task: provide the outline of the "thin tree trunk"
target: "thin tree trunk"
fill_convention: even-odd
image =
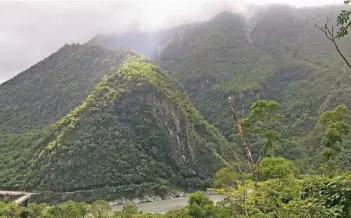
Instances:
[[[241,142],[242,148],[244,151],[248,159],[253,176],[253,180],[256,181],[257,181],[257,174],[256,169],[252,156],[251,152],[246,142],[245,143],[244,135],[242,127],[242,123],[240,119],[239,121],[236,116],[235,112],[231,104],[230,105],[231,110],[233,117],[234,123],[237,125],[239,133],[240,140]]]

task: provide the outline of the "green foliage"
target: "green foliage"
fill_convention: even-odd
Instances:
[[[205,195],[201,192],[199,191],[194,193],[189,196],[188,206],[189,214],[191,217],[198,218],[203,218],[212,217],[214,214],[214,204],[208,197],[204,196]]]
[[[304,207],[300,208],[303,204],[302,202],[298,202],[299,196],[299,189],[301,186],[301,182],[298,181],[291,178],[287,178],[283,179],[277,179],[269,180],[265,182],[259,183],[255,189],[252,195],[249,195],[249,200],[250,204],[256,203],[257,207],[252,208],[253,205],[251,205],[252,214],[265,214],[270,215],[267,217],[302,217],[304,211]]]
[[[108,203],[103,201],[97,201],[90,205],[88,205],[85,203],[81,203],[70,201],[52,206],[45,204],[40,204],[38,205],[33,203],[29,204],[27,208],[21,208],[16,205],[11,203],[7,204],[0,202],[0,217],[13,218],[50,218],[82,218],[86,217],[97,218],[112,218],[114,213]]]
[[[214,184],[216,187],[225,186],[235,186],[238,179],[238,175],[237,174],[232,168],[226,167],[225,168],[221,168],[220,170],[216,172],[214,183]]]
[[[3,218],[18,218],[21,212],[21,210],[19,206],[17,204],[13,203],[8,203],[0,202],[0,217]]]
[[[128,58],[120,69],[109,76],[105,76],[85,100],[68,114],[56,122],[44,137],[40,139],[36,148],[26,181],[29,187],[41,190],[59,192],[50,197],[59,200],[66,199],[86,200],[90,202],[99,198],[107,200],[111,200],[122,197],[141,197],[147,194],[166,197],[174,187],[190,188],[202,186],[218,169],[226,164],[228,159],[235,159],[236,155],[224,138],[213,126],[209,125],[189,101],[186,94],[174,80],[167,74],[150,62],[138,55],[133,55]],[[46,200],[51,196],[43,196]]]
[[[124,205],[123,208],[122,213],[125,214],[138,214],[138,210],[137,206],[133,205]]]
[[[113,211],[107,202],[103,201],[96,201],[90,205],[70,201],[52,206],[45,204],[29,204],[27,208],[22,208],[11,203],[4,203],[0,202],[0,216],[15,218],[23,217],[34,218],[52,218],[56,217],[75,218],[91,217],[92,218],[209,218],[231,218],[239,217],[262,218],[274,218],[278,217],[297,218],[311,217],[312,218],[346,218],[350,217],[351,197],[351,179],[350,174],[341,174],[337,177],[329,178],[318,176],[308,176],[301,179],[297,179],[293,177],[270,179],[266,181],[255,183],[249,180],[239,180],[236,187],[226,187],[219,189],[214,189],[217,193],[224,196],[225,200],[216,204],[203,194],[203,192],[197,191],[189,196],[188,203],[184,209],[173,211],[169,211],[165,214],[151,214],[139,212],[136,205],[125,205],[121,211]]]
[[[43,60],[0,86],[0,124],[0,133],[9,133],[29,131],[35,128],[41,128],[46,125],[50,124],[68,113],[83,101],[93,89],[102,76],[111,74],[114,69],[118,69],[125,58],[130,52],[126,51],[114,51],[103,48],[99,46],[87,44],[74,44],[62,46],[59,50]]]
[[[38,204],[30,203],[27,207],[25,211],[26,211],[27,216],[31,218],[38,217],[43,217],[48,216],[49,209],[50,207],[45,203]]]
[[[27,188],[30,183],[27,178],[34,175],[32,171],[28,169],[37,157],[37,151],[42,148],[44,142],[42,141],[45,136],[50,134],[51,129],[46,127],[71,111],[83,101],[94,88],[97,82],[100,81],[103,75],[110,75],[114,69],[119,68],[122,62],[130,52],[126,51],[114,51],[103,48],[99,46],[86,44],[73,44],[71,45],[65,45],[56,52],[48,57],[0,86],[0,186],[3,189],[13,188],[18,189]]]
[[[339,175],[334,178],[312,177],[304,181],[304,184],[302,190],[302,194],[303,198],[309,198],[313,204],[325,208],[327,213],[328,217],[345,218],[351,216],[351,179],[350,175]]]
[[[279,144],[280,135],[278,131],[280,126],[281,120],[284,116],[280,112],[280,105],[277,101],[272,101],[258,100],[251,105],[250,115],[243,120],[244,128],[244,134],[246,135],[250,142],[255,143],[255,142],[263,140],[262,147],[260,152],[262,157],[273,156],[277,155],[279,148]]]
[[[112,217],[112,209],[108,203],[104,201],[98,200],[100,201],[95,201],[89,208],[89,213],[93,216],[91,217],[104,218]]]
[[[342,38],[348,35],[348,30],[351,26],[350,16],[351,12],[350,10],[342,10],[338,16],[337,19],[337,26],[341,27],[340,28],[337,33],[337,37],[340,38]],[[349,5],[350,1],[348,0],[344,0],[345,5]]]
[[[320,156],[323,162],[321,166],[323,173],[330,175],[335,173],[337,167],[336,156],[340,151],[344,150],[342,143],[344,137],[350,133],[351,127],[347,122],[350,122],[351,114],[350,110],[348,109],[346,105],[339,105],[333,110],[324,112],[320,117],[319,121],[322,125],[326,127],[326,130],[322,140],[322,144],[326,147],[320,152]]]
[[[295,178],[299,173],[298,169],[294,166],[293,162],[281,157],[277,157],[279,158],[264,158],[260,161],[259,168],[260,179],[264,181],[266,180],[278,178],[282,179],[285,178]]]
[[[341,104],[350,105],[351,93],[349,75],[344,72],[334,49],[325,42],[324,36],[312,28],[315,23],[325,22],[325,16],[335,11],[340,11],[340,7],[296,8],[280,5],[274,5],[258,11],[248,24],[241,15],[223,12],[207,22],[183,26],[174,29],[157,61],[164,68],[171,71],[170,75],[139,56],[133,56],[116,72],[129,51],[114,52],[91,44],[65,46],[51,56],[0,86],[0,186],[6,188],[52,190],[58,192],[47,194],[59,201],[73,199],[92,201],[101,198],[110,200],[122,196],[141,196],[145,194],[165,196],[175,185],[185,188],[205,186],[210,177],[229,160],[236,159],[241,146],[231,146],[222,135],[238,145],[239,139],[233,132],[228,105],[225,99],[232,95],[235,111],[248,118],[244,122],[249,143],[255,158],[283,156],[288,159],[296,159],[296,163],[304,172],[315,172],[322,160],[322,170],[330,176],[337,174],[337,168],[350,169],[351,141],[346,137],[349,133],[349,112],[346,106],[336,106]],[[286,203],[283,185],[295,187],[295,179],[291,185],[283,179],[263,181],[257,192],[269,200],[254,198],[253,202],[260,202],[261,206],[251,202],[247,189],[252,187],[250,182],[238,182],[232,198],[239,199],[238,203],[232,203],[237,216],[247,216],[248,211],[252,217],[302,217],[306,214],[316,217],[326,216],[324,208],[308,199],[301,199],[295,195],[297,189],[291,190],[294,199]],[[267,158],[267,179],[274,177],[283,177],[296,170],[286,160],[278,162],[279,158]],[[347,9],[338,17],[339,37],[344,36],[349,25],[349,13]],[[219,214],[218,210],[226,214],[228,207],[205,209],[198,205],[193,214]],[[228,168],[220,172],[217,179],[232,183],[233,174],[226,175]],[[346,50],[351,50],[349,37],[344,37],[339,46]],[[175,213],[171,216],[190,217],[188,209]],[[202,115],[221,131],[219,132],[204,119]],[[181,86],[171,78],[179,79]],[[274,187],[280,191],[275,194]],[[267,193],[273,194],[271,200]],[[180,86],[186,89],[186,94]]]
[[[350,178],[348,174],[331,179],[318,176],[305,177],[303,180],[292,178],[276,179],[272,179],[254,184],[248,180],[246,183],[235,188],[227,188],[217,190],[218,194],[224,195],[226,199],[223,203],[230,208],[234,217],[265,217],[269,218],[280,217],[298,218],[309,217],[323,218],[332,217],[340,217],[344,218],[349,217],[350,209]]]

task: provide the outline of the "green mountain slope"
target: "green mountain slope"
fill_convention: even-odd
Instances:
[[[342,7],[299,8],[295,8],[284,5],[275,5],[260,10],[248,23],[241,15],[225,12],[207,22],[190,25],[180,28],[169,45],[162,52],[159,61],[160,65],[171,72],[183,85],[186,89],[192,102],[210,123],[219,128],[228,139],[237,140],[233,134],[229,111],[226,100],[230,95],[234,100],[234,107],[243,117],[247,114],[250,104],[258,99],[271,99],[280,101],[285,118],[281,133],[286,140],[280,155],[290,158],[309,159],[304,155],[314,158],[320,147],[320,138],[316,137],[313,147],[303,137],[313,129],[319,114],[340,104],[351,106],[350,98],[350,78],[334,48],[320,31],[314,28],[314,24],[323,25],[328,15],[339,12]],[[346,38],[338,42],[347,56],[350,49],[350,39]]]
[[[179,29],[174,36],[173,40],[162,52],[158,61],[162,67],[171,71],[173,76],[180,80],[188,92],[190,98],[193,103],[208,120],[217,127],[221,129],[229,139],[233,133],[231,120],[226,99],[234,93],[244,93],[250,95],[250,101],[255,98],[262,88],[260,83],[273,75],[273,60],[270,56],[253,45],[247,33],[247,25],[245,20],[241,15],[228,12],[223,12],[207,22],[186,26]],[[244,108],[248,106],[249,102],[240,102]]]
[[[82,104],[58,121],[36,145],[37,150],[32,155],[31,167],[28,168],[22,185],[41,190],[61,191],[71,191],[124,186],[122,194],[134,193],[138,191],[136,187],[140,185],[161,183],[181,187],[193,187],[212,177],[215,171],[227,161],[236,159],[234,151],[216,129],[208,124],[190,103],[186,94],[169,75],[153,64],[138,56],[133,56],[116,72],[103,78]]]
[[[39,128],[44,125],[49,124],[65,115],[80,103],[88,94],[103,75],[111,73],[113,69],[118,69],[125,56],[130,52],[126,51],[120,51],[118,52],[106,49],[99,46],[87,44],[82,45],[76,44],[66,45],[47,58],[21,73],[12,79],[0,85],[0,132],[11,133],[20,131],[21,132],[35,128]]]
[[[100,81],[103,75],[108,75],[112,73],[114,69],[118,69],[123,61],[130,52],[128,51],[114,51],[103,48],[99,46],[87,44],[82,45],[76,44],[66,45],[45,59],[0,86],[0,187],[3,189],[16,189],[28,186],[27,181],[28,168],[32,162],[31,156],[39,149],[45,129],[54,122],[67,114],[82,102],[94,88],[96,84]]]

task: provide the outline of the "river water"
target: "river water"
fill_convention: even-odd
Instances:
[[[138,210],[143,212],[150,213],[165,213],[171,210],[178,210],[182,209],[187,205],[188,197],[180,197],[171,199],[152,202],[139,203],[135,205],[138,207]],[[215,195],[206,195],[215,203],[219,201],[221,201],[225,198],[223,196]],[[111,207],[115,210],[121,210],[123,207],[123,205],[115,205]]]

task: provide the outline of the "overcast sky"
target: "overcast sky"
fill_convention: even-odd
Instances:
[[[285,3],[297,6],[314,6],[330,4],[341,4],[343,0],[248,0],[226,1],[199,1],[195,3],[194,1],[144,1],[140,0],[129,2],[21,2],[0,2],[0,83],[12,77],[46,57],[67,43],[79,42],[84,43],[99,33],[105,33],[118,32],[135,25],[142,29],[146,30],[155,29],[171,25],[175,25],[190,21],[204,20],[209,18],[218,11],[229,7],[233,10],[245,12],[248,4],[256,4]]]

